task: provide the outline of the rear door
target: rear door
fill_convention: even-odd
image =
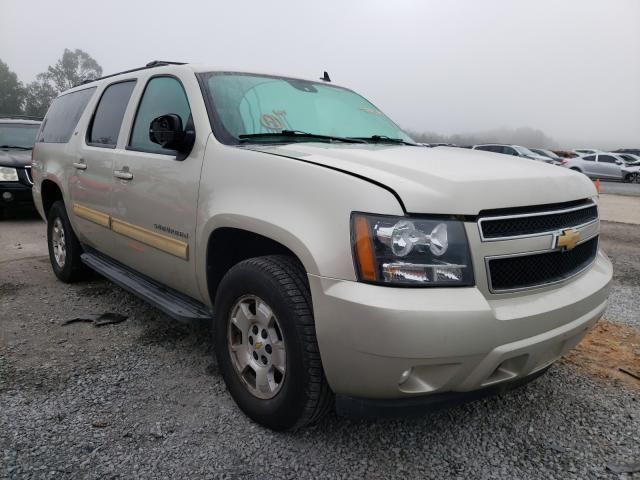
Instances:
[[[135,78],[111,83],[99,93],[100,98],[93,112],[85,132],[80,141],[73,164],[76,173],[71,188],[73,203],[73,212],[81,225],[86,237],[84,241],[98,250],[111,256],[117,256],[117,251],[114,247],[113,234],[110,230],[110,219],[113,214],[111,198],[114,183],[113,166],[118,150],[117,145],[123,118],[136,84]]]
[[[192,297],[198,298],[200,294],[196,283],[194,255],[198,190],[206,140],[211,128],[204,125],[195,124],[196,138],[194,146],[187,158],[179,160],[175,151],[164,149],[151,141],[149,133],[151,121],[159,116],[174,114],[179,116],[184,127],[193,120],[193,107],[198,108],[199,118],[206,117],[204,103],[194,73],[165,74],[141,77],[135,105],[128,114],[126,147],[116,152],[113,168],[114,181],[112,229],[115,233],[118,259],[139,272]],[[194,92],[190,98],[187,91]]]
[[[581,167],[586,175],[592,177],[597,175],[596,162],[596,155],[587,155],[580,158],[579,162]]]

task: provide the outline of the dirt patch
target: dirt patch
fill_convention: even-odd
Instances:
[[[632,387],[640,389],[640,330],[630,326],[601,320],[589,333],[575,349],[565,357],[566,361],[588,371],[591,375],[604,380],[618,380]]]
[[[7,296],[19,292],[24,285],[23,283],[1,283],[0,286],[0,297]]]

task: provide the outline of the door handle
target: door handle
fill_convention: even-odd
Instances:
[[[81,170],[86,170],[87,168],[87,166],[83,159],[80,159],[79,162],[74,162],[73,165],[76,169]]]
[[[123,167],[123,169],[121,170],[115,170],[113,175],[117,178],[124,180],[129,180],[133,179],[133,174],[130,172],[128,167]]]

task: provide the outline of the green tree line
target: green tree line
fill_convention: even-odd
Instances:
[[[102,68],[95,59],[82,50],[78,49],[73,50],[65,49],[61,58],[54,64],[48,67],[46,71],[39,73],[34,81],[24,84],[5,62],[0,59],[0,114],[19,115],[26,115],[38,117],[43,117],[53,99],[63,91],[79,84],[86,80],[94,79],[102,76]]]

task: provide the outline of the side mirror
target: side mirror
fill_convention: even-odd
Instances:
[[[167,114],[154,118],[150,124],[149,135],[149,139],[163,148],[178,151],[177,160],[183,160],[187,157],[195,142],[195,133],[191,119],[187,123],[187,129],[183,128],[181,117],[176,114]]]

